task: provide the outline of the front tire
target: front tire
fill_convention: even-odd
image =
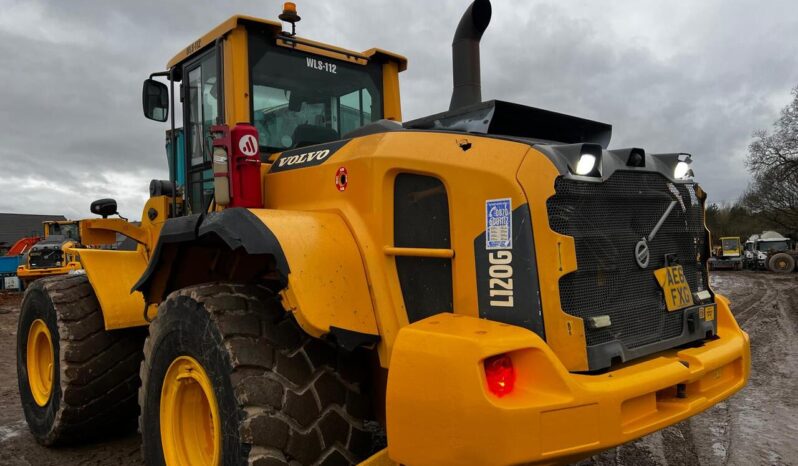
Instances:
[[[102,313],[92,288],[85,275],[46,278],[34,281],[26,292],[21,307],[17,333],[17,367],[19,391],[24,414],[30,430],[38,442],[44,445],[68,444],[95,438],[122,428],[134,426],[137,413],[136,394],[139,386],[138,369],[142,358],[141,352],[144,336],[142,329],[106,331]]]
[[[144,457],[149,465],[218,464],[231,465],[356,464],[366,458],[378,444],[365,424],[373,417],[367,387],[370,362],[359,353],[342,354],[326,343],[304,334],[267,289],[253,286],[206,284],[186,288],[171,294],[160,306],[145,345],[145,359],[141,367],[142,386],[138,397],[142,410],[140,420]]]
[[[791,273],[795,268],[795,258],[789,254],[783,253],[775,253],[768,261],[768,268],[772,271],[778,273]]]

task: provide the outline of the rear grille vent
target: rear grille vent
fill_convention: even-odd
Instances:
[[[693,292],[705,289],[707,281],[705,264],[706,236],[703,221],[703,204],[696,196],[694,184],[674,184],[658,173],[619,171],[602,183],[579,181],[559,177],[555,183],[556,194],[547,201],[550,226],[555,232],[574,237],[578,270],[561,278],[559,285],[562,308],[566,313],[583,318],[609,314],[611,327],[586,330],[587,345],[591,346],[618,340],[630,349],[680,336],[683,328],[683,311],[667,312],[660,289],[652,272],[664,266],[664,257],[669,254],[677,257]],[[634,258],[634,244],[650,233],[669,205],[675,199],[677,204],[649,245],[651,258],[647,268],[641,270]]]

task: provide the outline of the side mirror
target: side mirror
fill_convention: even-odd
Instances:
[[[142,98],[144,115],[149,119],[161,122],[166,122],[168,115],[168,110],[169,100],[168,89],[166,85],[158,81],[151,79],[146,79],[143,84]]]
[[[91,203],[90,209],[93,214],[100,215],[104,218],[117,213],[117,202],[113,199],[100,199]]]

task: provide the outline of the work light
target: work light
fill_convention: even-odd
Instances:
[[[575,171],[576,175],[586,175],[590,174],[593,170],[595,166],[596,161],[596,157],[591,154],[582,154],[577,164]]]
[[[674,179],[685,179],[689,178],[692,174],[688,163],[684,161],[680,161],[675,165],[674,172]]]

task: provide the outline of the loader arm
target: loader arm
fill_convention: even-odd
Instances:
[[[80,222],[80,231],[83,244],[91,246],[115,244],[117,232],[139,243],[135,251],[125,251],[90,248],[73,249],[74,253],[79,255],[82,266],[85,271],[101,305],[106,330],[147,325],[149,320],[154,316],[155,306],[148,307],[146,313],[144,299],[140,293],[131,293],[131,288],[145,270],[157,242],[161,229],[169,215],[170,201],[169,196],[157,196],[149,199],[142,212],[142,219],[140,227],[122,219],[88,219]]]

